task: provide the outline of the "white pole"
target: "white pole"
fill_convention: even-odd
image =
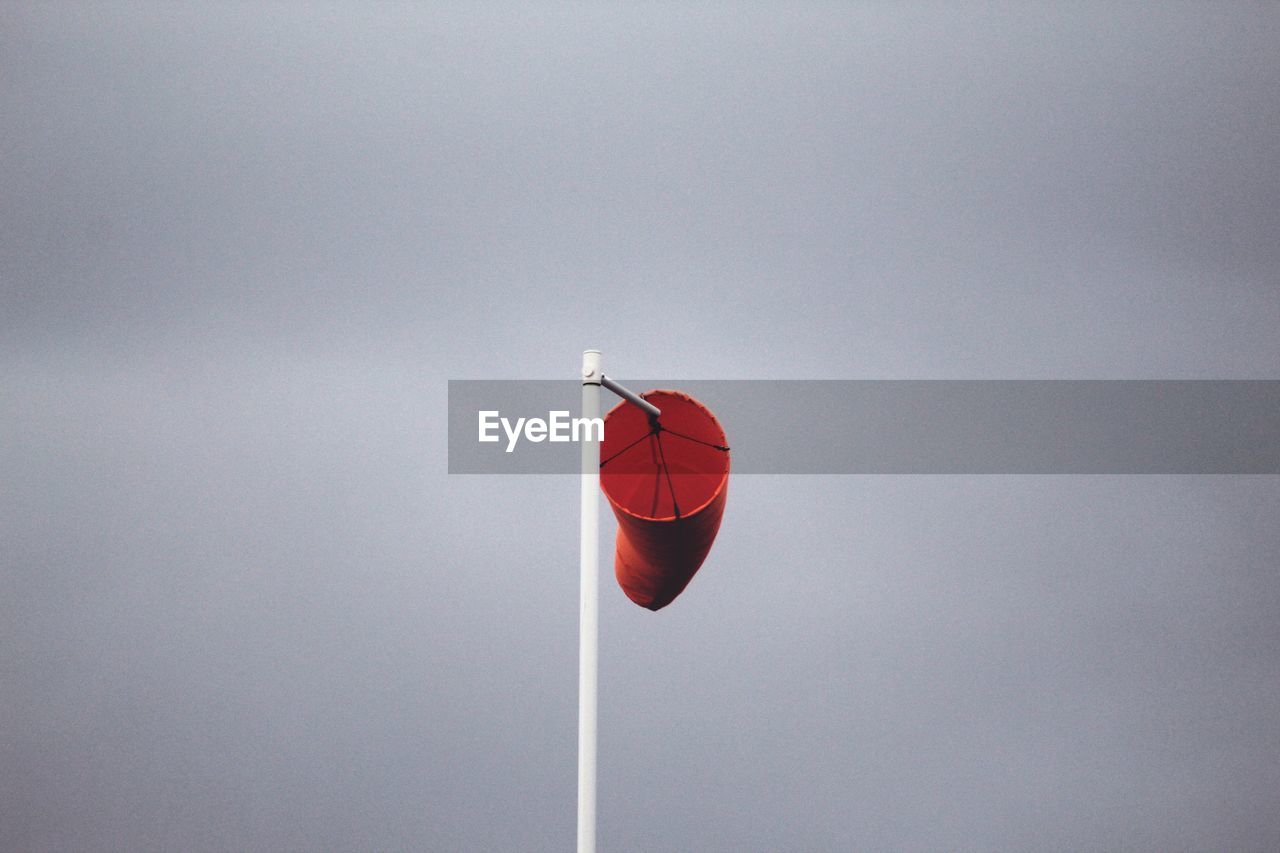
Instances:
[[[589,426],[581,444],[580,619],[577,849],[579,853],[595,853],[596,817],[598,618],[599,443]],[[589,348],[583,352],[582,377],[582,418],[600,418],[601,370],[601,352]]]

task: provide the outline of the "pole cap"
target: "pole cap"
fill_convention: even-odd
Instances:
[[[583,354],[581,377],[583,384],[592,384],[597,385],[601,384],[602,370],[601,364],[602,360],[601,352],[596,349],[586,349]]]

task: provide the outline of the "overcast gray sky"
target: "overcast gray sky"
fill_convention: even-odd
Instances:
[[[447,476],[444,433],[447,378],[573,378],[584,346],[602,347],[611,375],[699,378],[1280,378],[1280,4],[1188,4],[476,6],[4,3],[0,25],[0,850],[568,850],[574,843],[578,482],[572,477]],[[1276,477],[735,477],[719,542],[685,595],[656,615],[630,604],[606,575],[601,612],[600,835],[601,850],[1274,850],[1280,847],[1280,488]]]

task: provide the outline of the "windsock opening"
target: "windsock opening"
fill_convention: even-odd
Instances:
[[[667,390],[655,390],[639,395],[663,411],[656,422],[637,407],[623,401],[609,411],[605,419],[605,438],[601,448],[601,485],[618,521],[615,555],[615,574],[621,588],[635,603],[652,610],[662,609],[681,593],[704,562],[719,529],[724,510],[730,464],[729,448],[723,428],[707,407],[685,393]]]

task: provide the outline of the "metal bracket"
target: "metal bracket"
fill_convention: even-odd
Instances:
[[[645,400],[639,395],[619,384],[606,375],[601,374],[600,383],[606,388],[644,411],[651,419],[656,421],[661,415],[661,410],[657,407]]]

